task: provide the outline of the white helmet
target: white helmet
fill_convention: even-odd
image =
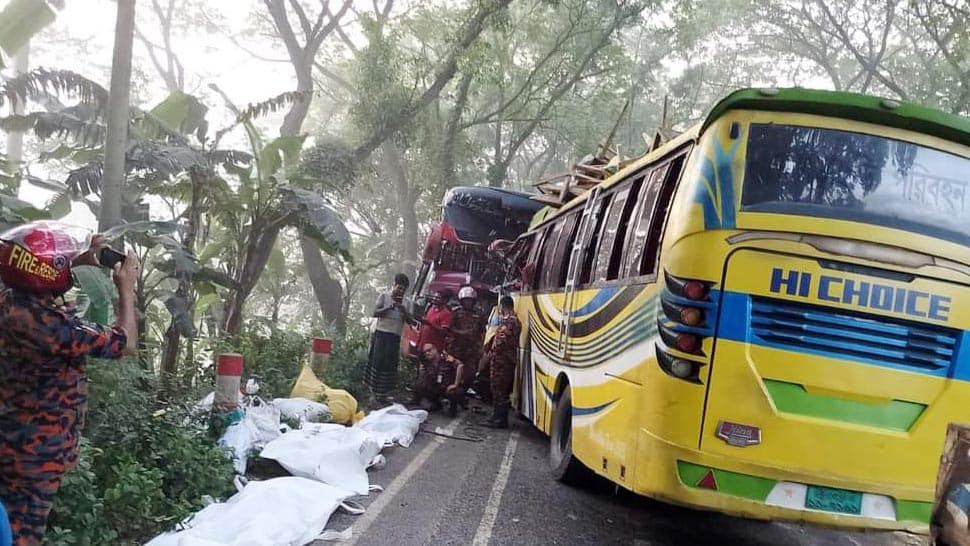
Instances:
[[[460,289],[459,294],[459,301],[467,298],[473,299],[477,299],[477,294],[474,288],[470,286],[467,286]]]

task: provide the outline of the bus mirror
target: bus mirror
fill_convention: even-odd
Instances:
[[[737,122],[732,122],[730,126],[729,135],[732,140],[736,140],[740,135],[740,124]]]

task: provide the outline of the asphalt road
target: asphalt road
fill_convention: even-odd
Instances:
[[[350,531],[350,540],[341,544],[410,546],[429,545],[632,545],[636,546],[703,545],[879,546],[898,545],[912,546],[929,544],[924,537],[900,533],[874,533],[848,532],[798,524],[759,522],[674,507],[621,491],[604,482],[596,481],[582,488],[569,487],[552,480],[546,468],[547,439],[528,424],[516,417],[509,431],[494,431],[475,426],[483,415],[468,411],[456,419],[434,414],[423,428],[444,430],[458,436],[485,436],[482,442],[460,441],[421,432],[410,447],[385,450],[388,463],[383,469],[370,471],[371,483],[385,487],[385,492],[373,493],[361,501],[368,509],[363,515],[334,514],[328,529]],[[319,541],[315,546],[335,543]]]

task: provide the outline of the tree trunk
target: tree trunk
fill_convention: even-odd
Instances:
[[[124,183],[129,117],[130,84],[135,13],[135,0],[118,0],[111,79],[108,104],[101,210],[98,229],[105,231],[121,222],[122,198],[122,190]]]
[[[182,331],[179,321],[187,319],[173,316],[165,335],[165,344],[160,371],[160,383],[163,396],[171,393],[177,381],[178,375],[178,358],[180,350]],[[191,198],[188,211],[188,226],[182,244],[183,250],[190,255],[194,255],[197,237],[200,228],[202,212],[200,207],[201,191],[201,186],[207,182],[206,170],[199,167],[192,167],[189,172],[191,183]],[[188,315],[187,322],[194,326],[194,300],[191,273],[186,271],[180,271],[178,275],[178,287],[174,296],[185,302],[185,311]]]
[[[301,248],[309,279],[326,324],[333,325],[341,336],[346,332],[346,316],[343,312],[341,303],[343,290],[341,285],[329,272],[318,243],[306,237],[301,237]],[[303,123],[309,111],[310,101],[309,92],[313,90],[312,71],[312,64],[293,61],[298,80],[297,91],[308,93],[294,103],[284,118],[280,131],[281,136],[295,136],[301,131]]]
[[[444,138],[441,143],[439,167],[439,180],[444,188],[450,188],[457,185],[455,162],[455,150],[461,130],[461,119],[468,102],[469,92],[473,77],[472,72],[464,75],[458,86],[458,93],[453,110],[449,119]]]
[[[138,312],[137,321],[138,332],[142,333],[138,337],[138,356],[139,364],[143,370],[150,372],[154,374],[154,364],[152,356],[149,351],[148,340],[147,297],[143,283],[139,282],[136,288],[136,308]]]
[[[278,218],[267,224],[258,224],[253,226],[247,238],[247,247],[244,253],[244,259],[239,270],[239,287],[231,292],[229,301],[226,308],[225,329],[226,334],[233,337],[237,336],[242,332],[243,318],[243,311],[246,300],[252,292],[258,282],[259,278],[267,263],[280,231],[285,222]]]
[[[346,333],[347,322],[343,307],[343,289],[340,283],[332,278],[320,252],[319,245],[316,241],[307,237],[301,237],[301,246],[308,274],[323,315],[325,324],[334,326],[337,334],[341,336]]]
[[[400,268],[413,282],[416,272],[416,266],[418,258],[418,222],[416,210],[417,193],[409,183],[408,177],[399,151],[395,143],[389,139],[383,143],[380,164],[382,174],[393,182],[399,208],[399,213],[403,223],[401,253],[399,256]]]
[[[6,154],[11,166],[11,171],[19,170],[23,159],[24,132],[20,131],[10,131],[7,135],[7,141]],[[13,62],[14,76],[23,74],[29,71],[29,64],[30,42],[28,41],[14,57]],[[25,112],[25,105],[24,101],[15,101],[12,112],[16,115],[23,115]]]

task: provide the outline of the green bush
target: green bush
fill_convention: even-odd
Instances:
[[[251,377],[256,379],[260,386],[259,395],[265,399],[288,397],[294,382],[298,376],[309,352],[310,344],[307,338],[299,334],[270,327],[257,328],[249,327],[244,334],[240,336],[234,346],[224,347],[225,351],[241,353],[244,357],[243,376],[243,385]]]
[[[78,467],[66,475],[51,516],[46,544],[58,545],[139,544],[168,529],[202,507],[202,496],[225,497],[232,492],[233,468],[225,453],[207,437],[203,425],[189,418],[194,399],[160,405],[155,399],[156,386],[153,377],[140,369],[136,361],[92,363],[89,369],[90,381],[89,410]]]
[[[347,390],[361,403],[366,392],[363,381],[363,370],[367,360],[370,340],[365,330],[350,331],[343,337],[334,340],[332,352],[328,364],[326,377],[321,379],[332,388]]]
[[[97,546],[113,544],[117,542],[117,534],[103,518],[104,506],[97,476],[92,469],[92,460],[100,454],[100,450],[93,448],[87,438],[82,438],[80,442],[80,453],[78,466],[72,471],[65,475],[60,487],[45,538],[45,544],[60,546]]]

